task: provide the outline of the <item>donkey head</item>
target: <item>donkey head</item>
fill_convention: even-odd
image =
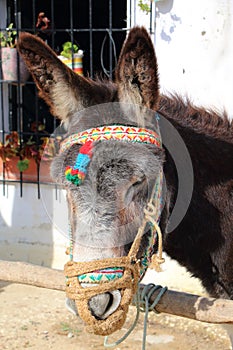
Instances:
[[[159,99],[157,64],[152,42],[145,29],[137,27],[130,31],[121,52],[117,66],[115,83],[106,81],[93,80],[77,75],[62,63],[51,49],[41,40],[35,36],[25,33],[21,34],[18,47],[38,87],[40,95],[50,106],[52,114],[65,122],[68,137],[62,146],[60,154],[54,159],[52,166],[52,176],[66,187],[73,241],[72,252],[74,261],[82,262],[127,256],[144,217],[144,210],[151,195],[153,187],[160,175],[163,159],[162,149],[152,142],[144,142],[140,133],[145,131],[149,138],[158,132],[155,114]],[[105,319],[116,310],[122,297],[121,290],[110,290],[91,297],[87,305],[95,319]],[[137,255],[138,260],[143,259],[145,250],[148,245],[150,228],[147,224],[144,229],[142,240]],[[126,128],[136,130],[136,137],[141,137],[140,142],[120,142],[128,136]],[[88,133],[92,134],[91,142],[83,144],[82,139]],[[94,138],[104,130],[104,135],[101,140]],[[120,128],[120,137],[109,136],[111,132],[118,133]],[[79,171],[85,180],[75,177]],[[82,285],[86,287],[84,276]]]

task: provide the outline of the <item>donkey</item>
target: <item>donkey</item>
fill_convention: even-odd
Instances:
[[[72,260],[82,262],[123,257],[129,253],[133,241],[143,221],[144,210],[153,189],[153,184],[157,182],[162,170],[166,189],[160,187],[163,206],[157,216],[163,235],[164,250],[171,258],[176,260],[202,282],[207,292],[214,297],[233,299],[233,164],[232,160],[233,148],[233,125],[224,113],[222,117],[214,111],[196,107],[187,99],[183,99],[177,95],[166,96],[159,93],[158,65],[152,42],[146,30],[142,27],[136,27],[130,30],[122,49],[116,69],[114,82],[97,79],[93,80],[76,74],[62,63],[51,49],[40,39],[28,33],[22,33],[18,43],[18,49],[25,61],[39,90],[40,95],[50,107],[52,114],[63,122],[66,128],[68,140],[59,155],[54,159],[51,172],[54,179],[64,185],[67,191],[67,196],[73,241],[72,250]],[[189,205],[178,225],[171,230],[167,229],[179,193],[179,178],[173,158],[166,147],[152,142],[122,142],[105,134],[105,139],[94,141],[81,153],[82,144],[72,141],[76,134],[84,133],[88,130],[112,126],[117,127],[143,129],[155,142],[159,133],[157,124],[159,117],[167,121],[180,135],[188,151],[192,164],[194,181]],[[122,296],[118,289],[111,291],[106,291],[90,298],[88,308],[96,319],[105,319],[114,313]],[[146,224],[137,254],[138,261],[142,260],[149,240],[150,230]],[[76,177],[78,167],[74,167],[80,154],[87,159],[80,172],[81,178]],[[154,241],[152,251],[156,251],[158,243]]]

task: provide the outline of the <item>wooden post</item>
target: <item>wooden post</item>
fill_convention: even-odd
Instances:
[[[0,280],[31,285],[50,289],[59,290],[65,290],[65,277],[62,271],[23,262],[4,261],[0,260]]]
[[[211,323],[233,323],[233,301],[231,300],[202,297],[192,294],[170,290],[168,290],[161,298],[159,302],[155,307],[155,311],[184,317],[204,322]],[[150,303],[151,305],[158,295],[161,289],[155,291],[152,295],[150,299]],[[140,285],[140,291],[146,286],[144,285]]]
[[[155,309],[159,312],[180,316],[204,322],[221,324],[222,323],[233,323],[233,301],[229,300],[203,297],[196,295],[169,290],[168,289],[162,297]],[[40,287],[64,291],[65,289],[65,279],[63,271],[55,270],[45,267],[33,265],[28,263],[3,261],[0,260],[0,280],[12,282],[32,285]],[[160,290],[156,290],[150,298],[151,303],[155,300]],[[146,286],[143,285],[139,285],[141,290]]]

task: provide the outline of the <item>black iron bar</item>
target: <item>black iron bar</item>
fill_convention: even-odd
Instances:
[[[93,36],[92,19],[92,0],[89,0],[89,39],[90,41],[89,46],[90,54],[89,52],[90,58],[90,77],[93,78]]]
[[[112,79],[113,67],[112,52],[113,48],[112,37],[112,0],[109,0],[109,75],[110,79]]]

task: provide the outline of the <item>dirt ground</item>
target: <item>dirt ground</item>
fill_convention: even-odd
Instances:
[[[11,284],[4,282],[0,282],[0,349],[20,350],[25,349],[41,350],[45,349],[60,350],[75,350],[104,349],[103,342],[103,337],[95,336],[86,333],[83,325],[80,319],[68,312],[64,306],[65,296],[63,292],[56,291],[19,284]],[[149,317],[147,337],[147,349],[165,350],[169,349],[174,350],[229,350],[230,346],[229,341],[225,332],[221,326],[207,324],[167,315],[163,314],[157,315],[154,313],[150,313]],[[121,344],[115,347],[115,350],[122,349],[122,350],[129,349],[140,350],[142,342],[143,314],[141,314],[139,323],[131,335]],[[109,342],[116,340],[126,331],[133,320],[135,313],[135,308],[131,307],[128,318],[123,330],[115,335],[109,338]]]

